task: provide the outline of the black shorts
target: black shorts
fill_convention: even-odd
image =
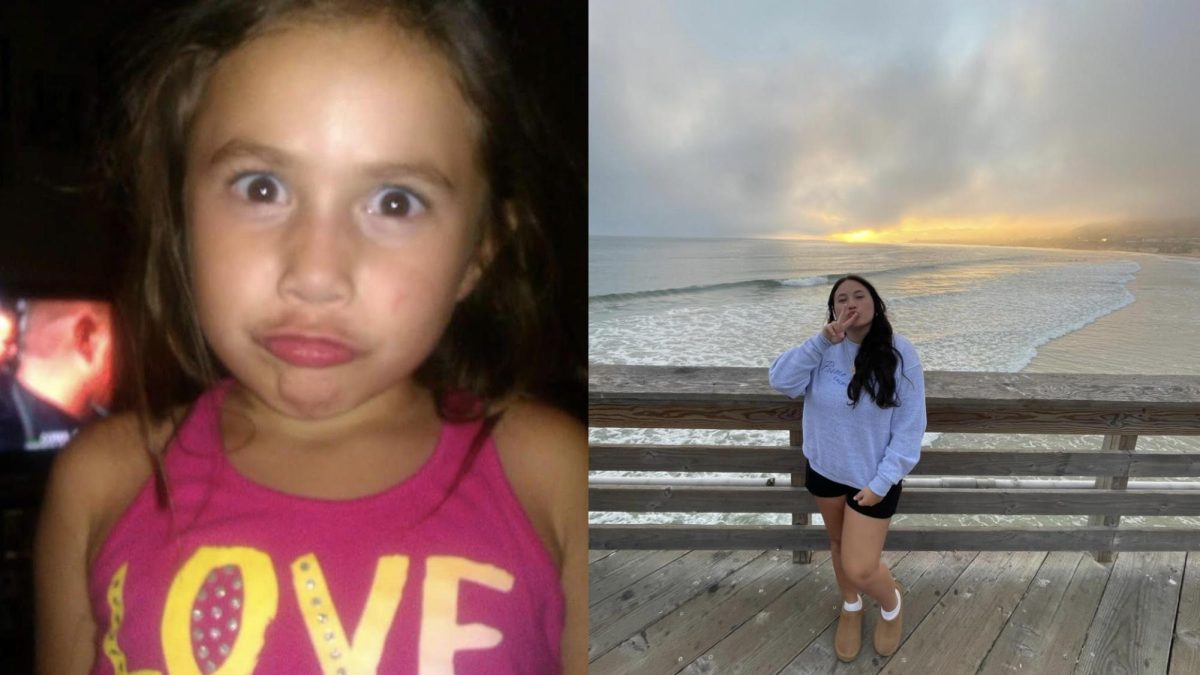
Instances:
[[[848,506],[857,512],[869,517],[883,519],[889,519],[895,514],[902,490],[903,481],[893,486],[878,504],[866,507],[860,505],[851,498],[861,490],[854,487],[836,482],[813,470],[811,465],[807,465],[805,486],[810,493],[816,497],[829,498],[845,496]]]

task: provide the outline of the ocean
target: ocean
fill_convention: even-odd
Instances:
[[[974,246],[850,244],[789,240],[592,237],[589,241],[589,362],[594,363],[767,367],[779,353],[815,334],[822,326],[830,282],[848,272],[860,273],[875,285],[884,299],[894,328],[914,343],[926,370],[1140,374],[1200,374],[1200,260],[1134,253]],[[591,429],[592,443],[739,444],[787,445],[787,432],[757,431]],[[1073,449],[1100,448],[1100,436],[925,434],[929,447],[1024,447]],[[786,514],[645,514],[593,513],[592,522],[767,524],[789,522]],[[1054,526],[1085,523],[1087,518],[978,516],[960,518],[898,515],[894,522],[979,525],[1021,523]],[[1200,438],[1139,437],[1138,452],[1200,451]],[[1150,525],[1200,524],[1200,518],[1124,517],[1122,523]],[[766,480],[768,474],[746,474],[741,478]],[[600,480],[622,474],[593,471]],[[669,474],[680,478],[706,474]]]

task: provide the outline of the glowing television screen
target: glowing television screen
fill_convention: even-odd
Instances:
[[[65,445],[81,426],[107,413],[113,397],[114,342],[113,315],[110,303],[96,299],[61,297],[27,297],[7,298],[0,295],[0,453],[53,451]]]

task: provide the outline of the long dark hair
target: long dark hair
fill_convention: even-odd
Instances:
[[[196,318],[195,300],[188,267],[189,245],[183,202],[187,142],[193,119],[214,66],[230,51],[272,29],[291,23],[385,19],[422,38],[449,63],[464,97],[482,124],[479,158],[488,183],[489,202],[481,238],[494,254],[473,293],[460,302],[437,348],[416,373],[415,379],[434,393],[443,417],[461,417],[453,403],[466,391],[481,402],[494,401],[514,393],[534,391],[547,379],[545,354],[561,349],[560,334],[546,329],[556,276],[545,233],[545,127],[528,100],[516,87],[504,43],[481,4],[472,0],[203,0],[159,16],[131,48],[121,118],[109,123],[115,127],[105,163],[116,201],[134,230],[129,274],[121,309],[126,324],[124,354],[129,366],[125,395],[144,425],[164,419],[228,373],[208,347]]]
[[[898,364],[902,363],[902,357],[893,344],[893,329],[886,315],[886,305],[872,284],[860,276],[851,274],[837,280],[832,287],[828,300],[828,322],[835,321],[834,307],[837,290],[845,281],[854,281],[864,286],[870,294],[874,307],[874,317],[855,359],[855,372],[847,388],[847,394],[852,406],[856,406],[864,389],[879,408],[899,407],[900,402],[897,396],[895,372]]]

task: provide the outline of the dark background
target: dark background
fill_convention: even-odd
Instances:
[[[112,298],[124,271],[126,245],[122,227],[101,204],[94,170],[97,142],[104,133],[118,91],[115,70],[121,58],[113,45],[149,14],[178,3],[147,0],[0,0],[0,298],[62,295]],[[511,44],[516,75],[530,87],[542,111],[548,135],[562,147],[564,162],[554,168],[548,222],[559,268],[560,286],[552,313],[561,320],[565,347],[554,359],[560,375],[549,392],[554,402],[582,420],[585,415],[586,329],[586,4],[582,1],[522,0],[487,4]],[[32,671],[32,602],[29,552],[46,462],[0,462],[0,673],[23,673]]]

